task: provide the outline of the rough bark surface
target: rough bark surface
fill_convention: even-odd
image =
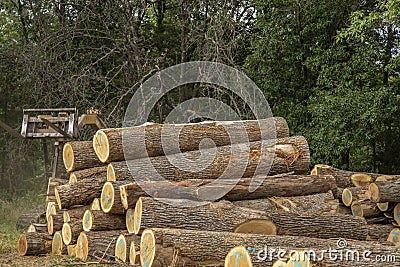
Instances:
[[[102,167],[97,167],[85,169],[77,171],[72,172],[70,175],[71,176],[75,176],[76,183],[86,179],[96,179],[104,177],[108,176],[107,175],[107,166],[100,166]]]
[[[103,211],[87,210],[83,218],[83,225],[85,231],[98,231],[119,230],[126,229],[125,216],[123,215],[112,214],[104,213]]]
[[[69,142],[64,145],[63,152],[63,161],[67,172],[69,172],[101,166],[104,165],[98,158],[94,150],[92,141],[72,141],[74,142]]]
[[[373,183],[369,186],[370,199],[375,202],[377,203],[386,202],[400,202],[400,180],[397,180],[393,181],[380,181]]]
[[[37,255],[50,253],[52,249],[52,236],[47,234],[48,233],[22,233],[19,238],[18,241],[18,251],[19,255],[23,256],[32,255]]]
[[[100,259],[114,259],[115,247],[116,241],[121,233],[121,231],[103,231],[95,232],[97,231],[89,232],[83,232],[79,235],[77,245],[78,246],[77,251],[77,256],[85,262],[89,257]]]

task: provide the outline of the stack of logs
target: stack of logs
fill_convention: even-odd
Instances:
[[[400,258],[398,227],[400,221],[400,176],[392,176],[344,171],[325,165],[316,165],[309,176],[310,155],[306,138],[299,136],[290,137],[287,122],[283,118],[276,117],[258,121],[226,122],[209,122],[186,124],[146,124],[134,127],[98,130],[92,141],[75,141],[64,144],[63,159],[70,181],[53,178],[49,180],[47,196],[46,224],[33,224],[19,237],[18,250],[20,255],[67,254],[83,261],[90,259],[103,263],[116,261],[132,265],[151,266],[312,266],[388,266],[387,262],[373,262],[376,255],[393,255]],[[338,261],[331,258],[310,258],[305,251],[312,250],[317,254],[329,248],[338,249],[339,241],[347,241],[346,250],[371,251],[369,257],[373,261]],[[289,255],[277,259],[276,255],[266,255],[266,249],[296,251],[299,256],[295,259]],[[178,164],[186,161],[194,163],[190,169]],[[241,139],[245,132],[247,143]],[[389,266],[400,266],[393,262]],[[203,142],[210,139],[214,142]]]

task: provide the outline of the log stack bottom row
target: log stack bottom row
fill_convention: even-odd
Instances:
[[[18,240],[18,254],[23,255],[69,255],[83,262],[114,263],[147,267],[156,266],[214,266],[237,267],[257,266],[288,267],[333,266],[400,266],[400,176],[346,171],[322,164],[315,165],[309,175],[310,153],[306,139],[301,136],[289,136],[289,128],[284,118],[276,117],[257,121],[227,122],[209,122],[185,124],[156,124],[150,123],[135,127],[102,129],[95,134],[92,141],[73,141],[64,145],[63,161],[70,180],[50,178],[46,198],[46,224],[31,224]],[[201,141],[212,138],[215,148]],[[123,153],[127,144],[131,148]]]

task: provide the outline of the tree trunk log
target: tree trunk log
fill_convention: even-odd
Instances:
[[[120,187],[125,185],[130,182],[128,181],[119,181],[115,182],[106,182],[103,186],[101,194],[100,201],[101,208],[104,213],[117,214],[123,214],[125,213],[125,209],[123,205],[121,200]]]
[[[79,235],[83,230],[82,221],[82,219],[79,220],[73,221],[72,221],[68,223],[64,223],[62,229],[62,238],[64,242],[65,245],[75,244]]]
[[[60,231],[56,231],[58,232],[55,232],[53,237],[52,244],[52,254],[57,255],[67,254],[67,248],[64,244],[62,238],[61,232]]]
[[[44,233],[48,233],[48,228],[47,224],[31,223],[27,229],[26,232],[31,233],[29,232]]]
[[[58,186],[63,185],[68,183],[68,181],[64,179],[62,179],[50,177],[48,181],[47,191],[46,198],[46,203],[52,202],[56,202],[55,192],[55,187]]]
[[[54,215],[50,215],[48,220],[47,222],[48,234],[53,235],[56,231],[60,231],[62,228],[64,219],[63,217],[63,213],[58,213]]]
[[[104,213],[103,211],[99,211],[87,210],[84,215],[82,223],[84,231],[99,231],[118,230],[122,230],[126,228],[125,216],[121,215]]]
[[[370,194],[370,199],[374,202],[378,203],[387,202],[400,202],[400,180],[395,180],[397,181],[380,181],[370,184],[369,188]]]
[[[387,239],[389,235],[393,228],[393,225],[387,224],[389,225],[377,224],[370,224],[368,225],[367,226],[368,232],[368,236],[367,240],[373,240],[383,242],[387,241]]]
[[[48,233],[22,233],[19,238],[18,241],[18,251],[19,255],[23,256],[32,255],[37,255],[50,253],[52,249],[52,236],[47,234]]]
[[[369,200],[361,200],[359,201],[355,201],[351,204],[351,208],[353,216],[366,217],[364,218],[379,217],[381,214],[376,205],[376,203],[372,202]]]
[[[120,194],[122,206],[126,209],[134,207],[139,197],[146,196],[151,196],[159,198],[181,198],[202,201],[202,200],[219,199],[221,198],[233,201],[237,200],[256,199],[271,197],[287,197],[309,195],[319,193],[325,193],[336,189],[336,182],[333,176],[328,175],[324,176],[294,175],[266,176],[259,175],[258,178],[263,180],[262,184],[253,192],[249,192],[249,188],[252,180],[251,178],[243,178],[238,181],[230,180],[220,180],[216,181],[211,179],[207,180],[188,180],[180,182],[151,182],[139,185],[135,183],[120,186]],[[229,192],[226,194],[221,196],[221,192]]]
[[[356,186],[365,186],[376,179],[378,177],[382,174],[371,173],[355,172],[337,169],[333,167],[326,165],[322,164],[318,164],[314,166],[311,172],[312,175],[319,175],[317,174],[326,175],[330,175],[334,176],[337,182],[337,186],[342,188],[346,188]]]
[[[95,198],[94,200],[93,198],[93,201],[90,206],[90,210],[99,211],[101,210],[100,200],[99,198]]]
[[[81,232],[78,238],[77,247],[78,245],[77,252],[77,257],[86,262],[88,258],[91,257],[99,259],[114,259],[115,247],[116,241],[121,233],[121,231],[92,231],[90,232]]]
[[[67,209],[70,207],[77,205],[87,205],[91,203],[93,199],[100,196],[103,185],[106,180],[106,177],[99,177],[95,179],[86,179],[79,182],[73,185],[64,185],[56,187],[55,192],[57,202],[59,209]]]
[[[85,169],[102,166],[104,165],[98,158],[93,148],[93,143],[90,141],[72,141],[74,142],[69,142],[64,145],[63,152],[63,160],[66,171],[69,172]]]
[[[115,255],[116,261],[124,263],[129,262],[131,266],[132,265],[139,262],[136,258],[136,250],[137,252],[140,246],[140,237],[137,236],[133,234],[121,234],[118,238],[115,245]]]
[[[342,203],[347,206],[350,207],[351,205],[354,201],[365,200],[369,199],[369,193],[368,188],[364,187],[349,187],[351,188],[346,188],[343,190],[341,198],[342,198]]]
[[[162,178],[172,181],[180,181],[190,179],[207,179],[228,178],[233,179],[243,177],[251,177],[255,174],[267,174],[272,175],[290,172],[301,174],[308,170],[310,162],[310,155],[306,138],[299,136],[272,140],[258,141],[247,144],[237,144],[230,146],[217,147],[216,149],[207,149],[199,151],[190,151],[166,156],[162,156],[110,163],[108,167],[107,179],[111,181],[127,180],[134,181],[138,181],[138,179],[146,179],[159,180]],[[196,162],[196,166],[208,166],[195,172],[190,166],[184,166],[185,169],[180,168],[175,164],[182,162],[182,159],[189,160]],[[249,145],[250,149],[246,146]]]
[[[304,196],[290,197],[274,197],[262,199],[246,200],[236,201],[232,202],[234,205],[247,208],[252,209],[263,211],[282,210],[287,212],[304,213],[308,212],[314,214],[323,213],[325,212],[336,213],[339,203],[338,201],[334,199],[333,193],[331,191],[326,193],[322,193]]]
[[[107,166],[100,166],[102,167],[97,167],[85,169],[77,171],[70,173],[70,179],[69,184],[73,184],[79,182],[83,180],[90,179],[96,179],[99,177],[106,177],[107,175]]]
[[[296,214],[278,211],[267,211],[263,212],[236,206],[231,203],[226,201],[222,201],[214,203],[201,203],[187,200],[157,199],[146,197],[139,199],[136,205],[134,216],[134,230],[135,234],[146,228],[159,227],[197,230],[220,231],[248,233],[253,233],[275,235],[289,235],[328,238],[340,237],[361,240],[366,240],[367,234],[366,223],[363,218],[348,216],[337,216],[337,214]],[[127,225],[128,232],[132,227]]]
[[[289,136],[289,129],[287,123],[284,118],[277,117],[257,121],[219,122],[209,122],[185,124],[145,124],[140,126],[125,128],[104,129],[97,132],[93,139],[93,143],[94,149],[99,159],[103,162],[110,162],[141,158],[152,157],[189,151],[198,150],[202,140],[209,138],[213,140],[216,146],[222,146],[229,145],[235,142],[247,142],[244,138],[251,142],[255,141],[278,138],[284,138]],[[122,135],[124,138],[124,143],[130,145],[124,155]],[[172,142],[176,143],[178,139],[178,147],[168,147]]]
[[[358,251],[360,254],[361,261],[341,261],[337,259],[327,257],[327,251],[329,248],[338,249],[338,240],[323,239],[304,237],[276,236],[245,234],[222,232],[197,231],[173,229],[148,229],[143,232],[141,239],[140,255],[142,266],[151,266],[155,267],[170,266],[174,258],[178,258],[178,262],[173,266],[223,266],[225,257],[230,250],[236,246],[244,246],[248,251],[252,260],[253,266],[261,267],[272,266],[278,257],[277,251],[286,251],[285,256],[289,256],[288,253],[293,250],[306,251],[314,251],[320,260],[321,255],[325,255],[323,262],[318,262],[316,266],[327,263],[334,264],[330,266],[366,266],[361,256],[364,250],[372,252],[368,257],[371,261],[366,262],[372,266],[387,266],[388,263],[381,264],[373,259],[378,255],[393,255],[400,258],[400,248],[393,246],[385,246],[379,243],[370,241],[347,241],[347,246],[343,252],[344,254],[347,250],[354,251]],[[390,262],[390,266],[399,266],[398,264],[394,265]],[[274,250],[276,253],[269,253]],[[267,249],[267,253],[263,252]]]

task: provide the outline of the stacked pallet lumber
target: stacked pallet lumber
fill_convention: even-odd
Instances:
[[[400,256],[400,249],[396,247],[398,230],[392,225],[397,221],[393,216],[400,212],[400,205],[396,205],[397,196],[385,182],[396,183],[397,176],[383,178],[379,175],[348,172],[325,165],[316,165],[309,176],[310,154],[306,139],[301,136],[289,136],[288,125],[283,118],[276,117],[258,121],[228,122],[208,122],[173,125],[147,124],[135,127],[104,129],[97,131],[92,142],[76,141],[65,144],[63,161],[70,178],[68,182],[50,179],[46,215],[47,225],[32,224],[26,233],[20,235],[17,248],[21,255],[36,255],[50,253],[57,255],[67,254],[85,262],[89,259],[101,263],[117,262],[133,265],[154,266],[311,266],[310,262],[318,266],[384,266],[378,262],[368,265],[364,262],[339,262],[328,259],[278,259],[274,257],[258,257],[263,248],[294,250],[304,256],[306,250],[322,251],[331,248],[336,249],[338,242],[348,238],[347,248],[361,250],[371,250],[372,256],[382,254]],[[194,162],[195,171],[178,166],[181,158]],[[225,173],[231,166],[240,167],[242,171]],[[213,142],[202,142],[210,138]],[[162,146],[174,142],[172,146]]]

